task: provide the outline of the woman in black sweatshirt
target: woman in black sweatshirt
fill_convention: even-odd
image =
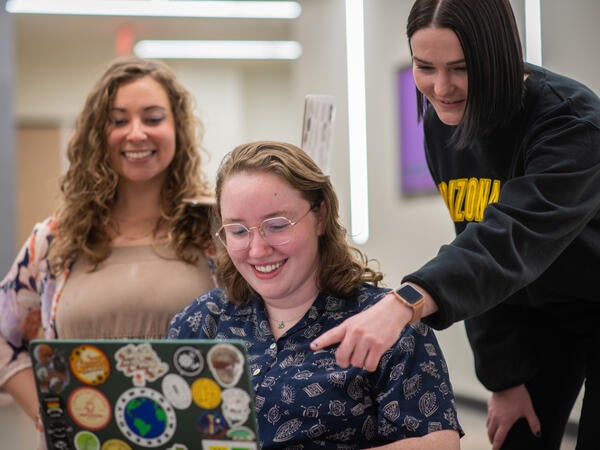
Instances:
[[[578,449],[597,448],[593,408],[600,404],[600,394],[595,386],[600,382],[600,245],[600,101],[596,94],[575,80],[523,62],[521,43],[509,0],[416,0],[408,17],[407,34],[411,50],[420,116],[424,122],[426,155],[429,168],[455,224],[456,238],[420,269],[404,277],[401,288],[371,308],[314,340],[313,350],[341,341],[336,360],[342,366],[352,365],[374,370],[382,354],[407,324],[421,319],[438,330],[464,319],[475,358],[477,377],[492,392],[488,405],[488,434],[494,449],[558,449],[571,409],[585,380],[585,394],[579,426]]]

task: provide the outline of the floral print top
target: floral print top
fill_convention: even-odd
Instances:
[[[52,313],[60,296],[61,290],[68,276],[68,269],[55,278],[49,271],[49,262],[46,257],[56,224],[55,219],[51,217],[35,225],[32,233],[20,250],[8,273],[0,284],[0,386],[17,372],[31,365],[27,351],[27,343],[38,336],[41,326],[44,330],[44,337],[55,338]]]
[[[31,365],[27,349],[29,341],[37,337],[42,329],[45,338],[57,338],[56,311],[65,285],[71,272],[70,268],[62,272],[57,276],[53,276],[49,269],[48,250],[57,226],[56,220],[51,217],[35,226],[30,236],[19,252],[10,270],[0,285],[0,394],[2,385],[17,372]],[[214,274],[214,259],[211,251],[206,251],[205,255],[213,281],[213,285],[218,286]]]

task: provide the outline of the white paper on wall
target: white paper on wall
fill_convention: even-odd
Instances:
[[[328,95],[308,94],[305,98],[305,104],[302,131],[301,148],[311,156],[325,174],[328,174],[331,160],[332,144],[333,125],[335,118],[336,105],[334,96]]]

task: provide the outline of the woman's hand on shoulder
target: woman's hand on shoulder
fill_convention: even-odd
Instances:
[[[338,343],[339,347],[336,351],[336,363],[343,368],[350,366],[360,367],[370,371],[375,371],[381,357],[398,339],[402,331],[411,320],[413,315],[413,310],[398,300],[396,295],[390,292],[374,305],[347,319],[338,326],[327,331],[315,339],[311,344],[311,350],[316,351]],[[437,311],[438,307],[428,292],[419,286],[413,285],[423,296],[423,303],[422,318]]]
[[[311,350],[319,350],[339,342],[339,346],[336,352],[336,363],[343,368],[350,366],[361,367],[370,371],[376,370],[380,359],[384,352],[390,348],[398,339],[402,331],[411,319],[413,314],[410,308],[403,305],[390,292],[377,303],[363,311],[347,319],[338,326],[327,331],[321,335],[311,343]]]

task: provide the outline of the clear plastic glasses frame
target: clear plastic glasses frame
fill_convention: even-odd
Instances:
[[[276,217],[265,219],[258,226],[248,227],[240,223],[231,223],[222,225],[215,235],[224,246],[232,251],[239,251],[249,249],[255,229],[267,243],[272,246],[280,246],[288,243],[292,240],[293,234],[293,227],[311,212],[313,209],[312,207],[295,222],[286,217]]]

